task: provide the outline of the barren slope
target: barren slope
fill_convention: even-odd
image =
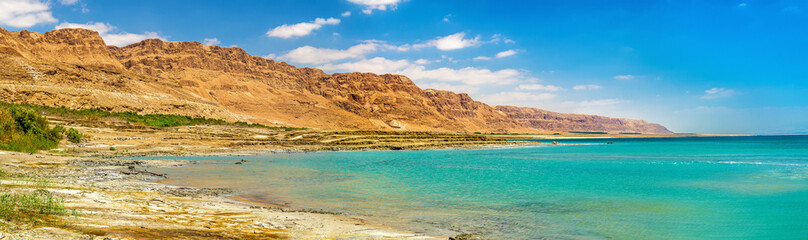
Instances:
[[[561,132],[572,131],[621,133],[619,132],[632,133],[669,134],[673,133],[661,125],[647,122],[643,120],[615,118],[593,115],[566,113],[558,113],[535,108],[507,106],[495,106],[496,109],[503,112],[516,121],[521,125],[525,127],[547,131]]]
[[[483,103],[471,99],[468,95],[430,89],[422,90],[405,76],[363,73],[327,74],[318,69],[294,67],[288,64],[250,55],[240,48],[209,46],[196,42],[167,42],[155,39],[150,39],[124,47],[107,46],[95,31],[80,29],[59,29],[42,34],[25,31],[10,32],[0,28],[0,100],[76,108],[99,108],[115,111],[133,111],[141,113],[169,113],[293,126],[334,129],[399,130],[416,130],[466,132],[536,132],[548,130],[542,125],[524,124],[525,119],[514,120],[512,116]],[[565,122],[552,129],[589,130],[590,126],[608,125],[613,131],[658,130],[656,126],[643,126],[644,122],[637,121],[632,125],[616,125],[585,118],[583,124],[573,125]]]

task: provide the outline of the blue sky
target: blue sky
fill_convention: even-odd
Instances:
[[[783,134],[808,132],[808,0],[754,1],[642,0],[628,1],[449,1],[403,0],[237,1],[184,1],[0,0],[0,26],[10,30],[26,29],[42,32],[64,27],[84,27],[99,31],[108,44],[123,45],[147,38],[160,38],[171,41],[198,41],[221,46],[239,46],[254,55],[268,57],[298,66],[319,67],[330,73],[352,71],[406,74],[422,87],[467,92],[474,98],[488,103],[535,107],[558,111],[644,119],[662,124],[677,132]]]

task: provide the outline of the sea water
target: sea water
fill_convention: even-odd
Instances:
[[[241,157],[192,157],[199,162],[186,167],[160,170],[169,174],[169,183],[184,185],[228,187],[254,199],[301,209],[314,209],[341,213],[427,234],[452,235],[461,232],[477,233],[489,239],[808,239],[808,136],[758,136],[749,137],[652,138],[614,139],[544,140],[564,143],[559,145],[473,150],[389,151],[296,153]],[[240,159],[247,159],[245,164],[233,164]]]

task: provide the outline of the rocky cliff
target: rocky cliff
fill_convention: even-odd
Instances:
[[[668,134],[672,133],[662,125],[647,122],[643,120],[615,118],[593,115],[566,113],[558,113],[535,108],[508,106],[495,106],[496,109],[506,114],[512,119],[516,121],[522,126],[534,129],[540,129],[545,131],[562,132],[576,131],[587,132],[633,133]]]
[[[663,133],[664,127],[637,120],[618,119],[616,123],[603,117],[581,115],[575,119],[572,115],[551,113],[541,116],[527,110],[498,109],[474,100],[465,94],[419,88],[408,78],[400,75],[360,73],[327,74],[318,69],[298,68],[288,64],[250,55],[240,48],[209,46],[196,42],[167,42],[156,39],[151,39],[123,47],[106,46],[97,33],[82,29],[59,29],[42,34],[25,31],[11,32],[0,28],[0,100],[76,108],[99,108],[116,111],[134,111],[142,113],[169,113],[294,126],[335,129],[415,130],[465,132],[526,132],[578,130]],[[546,117],[554,114],[558,117],[529,119],[533,116]],[[532,124],[537,121],[547,124]]]

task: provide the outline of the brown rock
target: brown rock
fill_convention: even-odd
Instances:
[[[615,119],[594,116],[578,115],[548,119],[540,114],[495,108],[474,100],[466,94],[419,88],[409,78],[400,75],[361,73],[341,73],[329,75],[318,69],[298,68],[285,63],[250,55],[238,47],[207,46],[197,42],[167,42],[157,39],[149,39],[124,47],[107,46],[96,32],[83,29],[59,29],[42,34],[27,31],[11,32],[0,28],[0,97],[0,101],[27,103],[80,109],[93,108],[114,111],[131,111],[144,114],[153,113],[176,114],[278,125],[333,129],[392,130],[412,130],[462,132],[536,132],[548,130],[580,130],[607,129],[611,131],[625,131],[655,133],[667,132],[663,127],[636,120]]]
[[[673,134],[663,126],[658,124],[648,123],[642,120],[615,118],[592,115],[565,113],[558,113],[535,108],[507,106],[495,106],[496,109],[503,112],[523,126],[544,131],[551,132],[581,131],[584,132],[605,132],[616,133],[625,132],[655,134]]]

